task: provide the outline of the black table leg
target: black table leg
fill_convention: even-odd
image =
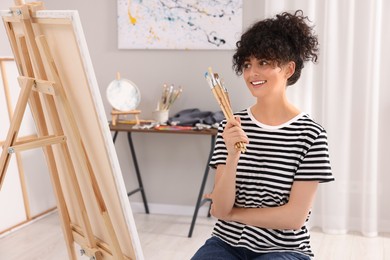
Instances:
[[[128,140],[131,152],[134,165],[139,185],[139,188],[133,191],[129,192],[128,193],[128,197],[136,192],[140,191],[141,193],[144,204],[145,210],[146,213],[149,214],[149,210],[145,192],[143,185],[141,176],[135,151],[132,138],[131,132],[128,132]]]
[[[135,167],[137,179],[138,179],[139,186],[140,187],[136,189],[127,193],[128,196],[130,196],[137,192],[141,192],[142,197],[146,213],[149,214],[149,210],[143,185],[141,175],[139,169],[137,160],[134,147],[133,144],[132,137],[130,132],[128,132],[128,140],[132,156],[133,162]],[[115,131],[113,138],[113,142],[115,143],[118,133],[118,131]]]
[[[209,170],[209,163],[211,159],[214,150],[215,142],[215,137],[213,134],[211,137],[211,146],[209,155],[202,181],[197,200],[194,213],[193,216],[189,232],[188,237],[191,237],[193,232],[199,209],[203,204],[212,200],[208,199],[202,199],[204,193],[204,189],[208,178]],[[208,213],[208,217],[210,217],[210,213]]]
[[[118,131],[115,131],[113,138],[113,142],[115,143],[118,133]]]

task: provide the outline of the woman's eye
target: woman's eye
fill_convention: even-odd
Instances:
[[[245,63],[243,66],[244,69],[246,69],[250,68],[250,64],[249,63]]]
[[[263,66],[270,64],[269,63],[269,62],[265,60],[262,60],[258,63]]]

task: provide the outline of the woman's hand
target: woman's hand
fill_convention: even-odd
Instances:
[[[232,119],[228,120],[225,126],[224,131],[222,135],[229,155],[238,156],[240,155],[240,148],[236,146],[236,143],[242,142],[247,144],[249,141],[247,136],[241,127],[241,122],[239,117],[234,118],[236,119]]]

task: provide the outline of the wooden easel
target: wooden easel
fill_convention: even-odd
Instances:
[[[141,122],[138,116],[142,112],[139,110],[123,111],[119,111],[115,109],[112,109],[111,116],[112,114],[112,125],[116,125],[120,115],[134,115],[135,118],[134,123],[138,125],[138,124],[142,123]]]
[[[65,92],[55,63],[44,35],[36,35],[32,25],[34,12],[44,9],[42,2],[35,2],[27,5],[20,1],[15,1],[16,6],[10,8],[13,15],[9,17],[4,17],[4,22],[20,75],[18,79],[21,89],[14,113],[0,159],[0,190],[3,183],[11,155],[17,152],[35,148],[42,148],[44,152],[50,172],[53,189],[55,194],[61,223],[66,243],[69,259],[77,259],[74,242],[81,246],[81,253],[86,255],[93,259],[135,259],[134,255],[128,256],[123,254],[113,226],[112,218],[109,214],[85,147],[73,112]],[[101,219],[109,236],[109,242],[99,240],[93,232],[90,219],[88,215],[85,202],[79,182],[75,173],[76,168],[85,174],[89,188],[93,190],[96,206],[99,210]],[[75,198],[73,208],[81,224],[79,226],[71,222],[69,215],[69,206],[66,202],[58,169],[59,167],[55,154],[57,150],[65,163],[66,172],[70,179],[73,194]],[[29,105],[36,124],[38,136],[36,139],[23,142],[16,142],[17,138],[27,104]],[[12,26],[7,21],[22,23],[24,34],[15,36]],[[44,113],[44,108],[48,112],[46,117]],[[68,146],[71,139],[72,149]],[[50,128],[46,122],[50,120]],[[68,134],[64,134],[64,126]]]

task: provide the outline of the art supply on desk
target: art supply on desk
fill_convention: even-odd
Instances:
[[[159,124],[166,124],[168,122],[169,116],[169,110],[157,110],[153,111],[153,119]]]
[[[141,94],[139,89],[136,84],[129,80],[125,78],[121,78],[120,74],[121,73],[117,72],[116,77],[108,86],[106,90],[106,95],[107,99],[111,105],[115,110],[124,112],[127,111],[131,111],[136,109],[140,103],[141,99]]]
[[[182,92],[182,88],[180,85],[179,87],[175,89],[173,84],[171,84],[168,88],[168,84],[164,84],[160,100],[158,101],[157,108],[153,113],[153,117],[156,122],[160,124],[166,124],[169,118],[169,110],[173,104],[175,102]]]
[[[208,72],[205,73],[205,77],[214,95],[214,96],[218,103],[226,118],[226,119],[230,119],[234,118],[229,97],[228,92],[223,82],[217,73],[213,73],[211,67],[209,67]],[[247,152],[246,151],[246,147],[245,143],[241,142],[240,142],[235,145],[237,149],[238,149],[243,153]]]
[[[157,105],[157,110],[169,110],[170,108],[180,95],[182,92],[182,87],[180,86],[176,89],[175,89],[173,84],[171,84],[168,88],[168,85],[164,83],[161,98]]]
[[[111,82],[107,88],[106,93],[107,100],[108,100],[112,107],[112,113],[111,111],[112,120],[112,124],[115,125],[122,115],[126,117],[130,115],[135,117],[135,125],[140,123],[139,115],[141,111],[136,109],[140,103],[141,97],[140,91],[136,85],[131,81],[127,79],[119,77],[121,73],[117,72],[116,79]]]
[[[197,129],[191,126],[163,126],[159,125],[159,126],[154,127],[154,129],[163,131],[165,130],[176,131],[189,130],[193,130]]]
[[[115,123],[122,124],[134,125],[149,124],[155,122],[155,120],[147,120],[142,119],[138,120],[117,120],[117,122]],[[116,125],[114,124],[113,124],[114,126]]]

